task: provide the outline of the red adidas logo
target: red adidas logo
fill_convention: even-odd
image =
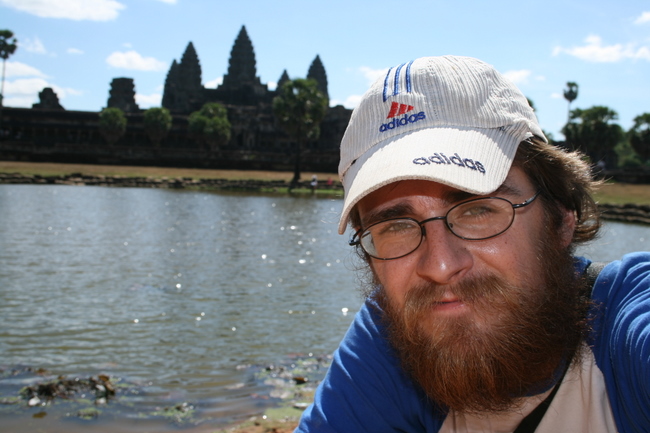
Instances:
[[[414,106],[405,104],[403,104],[396,102],[392,102],[390,110],[388,114],[387,118],[392,118],[406,113],[414,109]]]

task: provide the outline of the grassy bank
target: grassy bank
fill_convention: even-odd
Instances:
[[[120,176],[129,177],[180,178],[245,180],[249,179],[264,180],[281,180],[290,181],[293,176],[293,172],[255,171],[181,168],[159,167],[129,166],[95,165],[83,164],[41,163],[6,161],[0,161],[0,173],[18,173],[28,175],[55,176],[68,175],[74,173],[80,173],[86,175]],[[310,179],[313,174],[317,175],[320,180],[325,180],[329,177],[337,179],[337,175],[333,173],[318,173],[304,172],[303,180]]]
[[[251,179],[267,181],[276,180],[290,181],[292,177],[292,172],[224,170],[181,168],[151,167],[77,164],[41,163],[6,161],[0,161],[0,173],[18,173],[26,175],[59,176],[80,173],[86,175],[95,175],[133,177],[213,179],[242,180]],[[602,203],[616,204],[632,203],[637,204],[650,204],[650,185],[629,184],[612,182],[607,182],[596,194],[597,200]],[[309,180],[314,173],[318,176],[319,180],[338,179],[337,173],[318,173],[304,172],[302,180]]]

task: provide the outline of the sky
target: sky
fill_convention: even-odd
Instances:
[[[568,81],[578,83],[578,97],[569,107],[586,109],[600,104],[618,112],[618,123],[627,131],[636,116],[650,111],[650,2],[646,0],[464,0],[413,0],[409,1],[361,0],[250,0],[237,2],[218,0],[0,0],[0,29],[11,29],[18,41],[18,50],[5,62],[4,106],[30,108],[43,88],[52,86],[66,110],[99,111],[106,107],[112,78],[123,77],[134,78],[137,102],[142,109],[160,106],[165,78],[173,59],[179,61],[190,40],[193,44],[201,62],[203,86],[217,87],[227,72],[231,48],[242,26],[246,27],[256,55],[257,76],[272,90],[285,69],[291,78],[304,78],[314,58],[319,55],[327,73],[330,104],[353,108],[371,83],[391,67],[423,56],[458,55],[478,57],[512,79],[535,106],[540,125],[557,140],[562,140],[561,129],[567,121],[569,105],[562,95]]]

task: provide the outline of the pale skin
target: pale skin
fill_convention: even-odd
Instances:
[[[516,210],[516,215],[512,225],[507,231],[493,238],[477,241],[467,241],[454,236],[441,220],[426,223],[426,236],[419,248],[405,257],[386,261],[371,259],[371,266],[394,306],[402,309],[406,293],[412,288],[425,282],[437,284],[445,293],[442,300],[432,308],[432,318],[451,318],[477,314],[453,289],[454,284],[464,279],[481,275],[494,274],[519,287],[535,286],[536,279],[540,273],[535,260],[536,248],[544,231],[544,213],[542,201],[538,199],[530,205]],[[357,206],[363,227],[390,217],[411,217],[419,221],[444,214],[454,205],[469,199],[479,197],[436,182],[420,180],[406,180],[387,185],[363,198]],[[535,194],[536,190],[520,167],[512,167],[502,187],[487,196],[503,197],[515,204],[524,202]],[[563,247],[570,245],[575,226],[575,216],[572,211],[564,210],[560,237]]]

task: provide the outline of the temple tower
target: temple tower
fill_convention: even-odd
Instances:
[[[178,63],[174,60],[168,73],[165,83],[162,105],[166,108],[173,112],[181,112],[186,113],[200,108],[203,100],[202,72],[198,56],[192,42],[189,42],[182,56],[180,63]]]
[[[260,80],[256,75],[256,61],[252,43],[247,33],[245,26],[242,27],[235,41],[230,55],[228,71],[223,80],[223,87],[229,89],[233,89],[241,86],[245,84],[260,84]]]
[[[310,67],[308,71],[307,78],[316,80],[318,83],[318,88],[329,100],[328,88],[328,84],[326,72],[319,55],[317,55]]]
[[[164,90],[162,100],[162,106],[173,112],[179,111],[177,107],[180,105],[178,101],[180,92],[179,85],[178,71],[179,67],[177,61],[174,59],[170,68],[167,74],[164,86]]]
[[[110,95],[108,100],[107,107],[112,108],[118,108],[127,113],[138,112],[140,107],[136,104],[135,97],[135,91],[134,80],[131,78],[125,78],[114,78],[111,83]]]
[[[290,80],[290,78],[288,74],[286,68],[283,72],[283,73],[277,83],[276,91],[279,91],[283,84],[288,81]]]
[[[39,94],[39,103],[32,104],[32,108],[36,109],[57,110],[65,110],[60,103],[57,95],[52,88],[46,86]]]

